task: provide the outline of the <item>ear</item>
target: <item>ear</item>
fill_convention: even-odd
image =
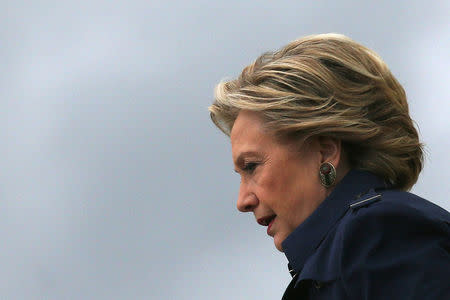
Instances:
[[[321,156],[321,163],[328,162],[332,163],[337,169],[341,160],[342,145],[340,140],[331,137],[321,136],[322,137],[318,137],[319,149]]]

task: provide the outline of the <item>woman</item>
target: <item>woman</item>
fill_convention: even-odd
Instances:
[[[344,36],[335,34],[325,34],[306,37],[292,42],[277,52],[264,54],[244,69],[238,79],[220,83],[216,88],[215,101],[210,108],[211,119],[223,132],[230,136],[234,166],[241,178],[237,207],[240,211],[253,213],[258,224],[267,227],[267,234],[273,237],[276,248],[286,254],[293,278],[282,299],[450,299],[450,214],[443,209],[417,196],[407,192],[415,183],[422,168],[422,147],[410,116],[404,90],[381,59],[372,51]]]

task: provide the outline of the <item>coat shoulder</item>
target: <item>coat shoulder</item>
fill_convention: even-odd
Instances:
[[[371,294],[381,296],[375,299],[382,299],[381,287],[387,288],[397,295],[410,293],[412,299],[414,295],[435,295],[435,299],[444,299],[443,295],[448,296],[450,292],[442,278],[449,278],[450,274],[450,214],[444,209],[414,194],[402,191],[388,190],[377,193],[379,200],[370,202],[366,205],[355,205],[350,208],[338,226],[337,231],[341,245],[341,250],[338,257],[341,274],[346,289],[352,294],[362,295],[369,290]],[[370,286],[362,279],[370,277]]]
[[[372,190],[350,203],[348,212],[344,217],[342,221],[341,228],[346,228],[354,222],[364,222],[375,221],[380,222],[383,220],[397,217],[399,221],[405,220],[412,221],[434,222],[446,224],[450,224],[450,213],[437,205],[421,197],[411,193],[398,190],[385,190],[379,192]]]

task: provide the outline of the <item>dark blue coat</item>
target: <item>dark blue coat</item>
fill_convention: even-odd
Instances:
[[[293,278],[282,299],[325,299],[329,300],[346,299],[364,300],[369,299],[422,299],[450,300],[450,214],[445,210],[413,194],[389,188],[384,182],[371,173],[353,170],[338,184],[329,197],[298,227],[286,238],[282,245],[289,262],[290,272]]]

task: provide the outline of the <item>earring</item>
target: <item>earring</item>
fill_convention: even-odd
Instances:
[[[335,182],[336,176],[336,170],[334,166],[334,165],[329,162],[325,162],[320,165],[319,171],[319,175],[321,182],[322,185],[327,188],[331,186]]]

